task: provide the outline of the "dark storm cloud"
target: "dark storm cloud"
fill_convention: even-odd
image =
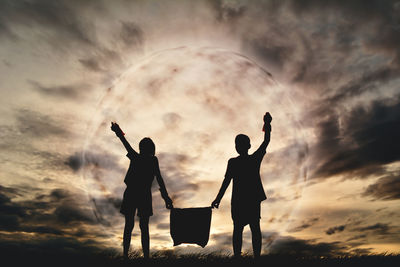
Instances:
[[[319,133],[319,141],[316,147],[319,156],[324,159],[315,172],[313,177],[327,177],[337,174],[355,174],[367,176],[377,173],[381,173],[383,165],[400,160],[400,143],[396,141],[400,134],[400,97],[393,99],[377,101],[372,102],[369,107],[362,106],[356,107],[346,114],[341,119],[341,128],[339,128],[338,116],[333,115],[324,120],[318,125]]]
[[[133,22],[132,22],[125,21],[121,22],[122,26],[120,34],[120,37],[124,44],[129,47],[140,47],[143,45],[144,41],[144,33],[142,29],[137,24]]]
[[[399,26],[399,11],[400,7],[397,1],[387,0],[386,1],[374,0],[366,2],[361,0],[351,1],[323,1],[323,2],[314,0],[298,1],[293,0],[289,2],[294,14],[298,14],[300,16],[304,16],[310,14],[338,11],[345,21],[357,22],[356,27],[358,28],[349,28],[349,32],[367,27],[374,36],[374,38],[365,38],[364,43],[367,47],[373,48],[384,51],[392,56],[395,64],[399,64],[400,47]],[[346,34],[342,31],[342,35]],[[372,29],[371,25],[375,26]]]
[[[371,71],[363,73],[360,78],[355,78],[350,81],[346,84],[340,87],[335,91],[333,96],[327,98],[322,100],[324,104],[329,104],[329,106],[336,106],[341,103],[341,101],[354,97],[356,97],[366,92],[371,91],[375,91],[379,89],[381,85],[388,82],[393,79],[400,77],[400,71],[387,66]]]
[[[16,36],[23,37],[11,29],[15,26],[20,26],[33,27],[31,25],[48,28],[54,30],[54,40],[60,38],[65,41],[76,41],[86,45],[93,45],[94,42],[89,29],[91,28],[89,20],[85,20],[83,16],[79,14],[79,11],[91,6],[95,8],[99,11],[101,7],[93,1],[62,1],[42,0],[38,1],[0,1],[0,36]],[[57,43],[62,44],[59,40]]]
[[[65,139],[73,137],[73,133],[64,125],[62,119],[58,120],[56,116],[52,116],[29,109],[19,109],[14,112],[15,125],[0,125],[2,136],[0,140],[0,147],[4,153],[3,160],[19,165],[19,170],[40,171],[41,173],[45,170],[60,170],[65,169],[65,157],[62,151],[49,151],[46,147],[37,147],[37,142],[50,138]],[[26,159],[22,161],[19,159],[22,154]]]
[[[14,41],[18,38],[17,37],[11,30],[8,25],[4,22],[4,18],[1,18],[0,16],[0,38],[3,37],[10,39]]]
[[[128,51],[140,49],[144,42],[144,32],[136,23],[128,21],[122,21],[118,33],[112,33],[98,38],[98,29],[94,22],[99,16],[106,20],[109,18],[111,23],[119,19],[111,17],[106,3],[94,0],[84,1],[75,0],[71,1],[65,0],[54,1],[50,0],[35,0],[31,1],[0,1],[0,36],[14,40],[25,40],[24,27],[29,29],[33,36],[28,36],[32,44],[37,44],[36,39],[40,39],[40,43],[44,43],[53,47],[55,52],[74,57],[78,57],[78,62],[86,69],[93,72],[100,72],[104,75],[103,81],[111,80],[124,66],[123,57]],[[88,85],[67,85],[45,86],[36,82],[34,86],[37,91],[54,96],[63,96],[72,98],[82,96],[82,92],[87,91]],[[113,43],[101,43],[107,38],[113,39]],[[82,57],[80,52],[84,52],[86,56]],[[119,46],[121,42],[125,46]]]
[[[311,227],[320,220],[316,217],[305,221],[303,221],[303,223],[290,229],[288,229],[288,232],[299,232],[303,230]]]
[[[272,41],[269,39],[265,39],[259,38],[261,39],[252,40],[244,43],[245,47],[250,50],[254,53],[256,58],[264,60],[266,64],[270,64],[279,70],[282,70],[283,67],[293,53],[293,48],[288,45],[290,44],[281,44],[276,41]]]
[[[81,225],[93,225],[97,222],[94,217],[90,208],[78,204],[80,200],[84,199],[83,196],[64,189],[55,189],[48,193],[41,193],[28,200],[16,200],[16,197],[24,193],[16,188],[6,187],[0,186],[0,205],[1,217],[0,226],[1,230],[11,232],[27,232],[31,233],[61,235],[70,228]],[[48,213],[52,210],[54,212]]]
[[[95,238],[83,240],[78,240],[77,238],[73,237],[54,235],[33,236],[29,238],[25,235],[15,234],[15,238],[10,238],[10,236],[2,233],[0,235],[0,249],[4,258],[2,258],[17,265],[21,261],[25,266],[28,262],[37,260],[43,264],[47,261],[52,264],[56,263],[61,266],[69,260],[72,259],[67,256],[70,255],[87,255],[92,255],[96,253],[104,252],[107,248],[102,243],[97,241]],[[55,255],[59,255],[55,258],[51,258]],[[60,258],[62,259],[63,263],[59,262]]]
[[[54,221],[61,225],[70,226],[77,224],[97,224],[91,209],[88,205],[79,205],[78,203],[86,199],[83,193],[76,190],[74,192],[64,189],[54,189],[49,193],[37,195],[36,199],[29,201],[19,203],[31,209],[30,214],[35,214],[34,220],[42,221],[43,219],[50,222]],[[55,211],[50,216],[41,214],[40,212],[51,209]]]
[[[358,231],[363,232],[371,231],[377,234],[383,235],[390,234],[389,231],[391,228],[388,224],[382,223],[375,223],[377,224],[370,225],[368,226],[355,228],[354,230]]]
[[[379,94],[400,77],[399,60],[399,4],[393,1],[361,1],[284,1],[282,14],[293,15],[296,21],[309,20],[309,28],[298,27],[296,33],[285,38],[284,33],[293,32],[288,24],[279,19],[273,20],[272,24],[282,26],[276,32],[272,26],[272,35],[247,39],[248,48],[261,58],[280,68],[283,73],[294,74],[292,81],[304,84],[304,88],[311,88],[321,96],[312,105],[312,124],[318,128],[318,144],[312,148],[316,155],[317,168],[312,177],[328,177],[338,174],[344,174],[348,177],[364,177],[385,173],[385,164],[398,161],[400,157],[399,148],[395,140],[399,133],[399,100],[398,96],[393,99],[380,99]],[[372,98],[371,102],[352,108],[346,115],[340,107],[351,101]],[[369,64],[362,63],[358,58],[376,58]],[[268,52],[276,47],[279,48],[276,55]],[[321,62],[325,62],[329,69],[322,67]],[[292,42],[296,41],[296,46],[290,50]],[[339,13],[342,19],[334,19]],[[333,16],[328,17],[323,15],[328,13]],[[370,186],[370,196],[374,187]],[[283,68],[287,65],[295,68]],[[273,57],[279,55],[278,59]]]
[[[53,129],[49,126],[49,132],[45,132],[45,129],[36,129],[38,125],[30,126],[25,124],[14,127],[10,127],[9,131],[0,141],[0,146],[5,156],[2,162],[10,162],[14,164],[18,164],[19,170],[33,171],[36,173],[41,173],[45,170],[53,171],[58,170],[56,171],[65,170],[65,157],[62,153],[56,152],[51,152],[41,149],[36,148],[32,143],[32,139],[43,139],[50,137],[59,137],[64,138],[69,136],[70,132],[65,132],[61,129]],[[13,155],[23,155],[27,157],[27,160],[22,161]],[[54,180],[47,177],[42,182],[49,182]],[[25,137],[31,137],[31,139],[26,138],[21,139],[21,133],[23,133]],[[5,128],[0,126],[0,130]],[[39,132],[39,136],[35,134]],[[44,133],[40,132],[43,130]]]
[[[63,203],[63,204],[59,206],[55,209],[54,214],[56,217],[58,222],[60,222],[64,224],[69,224],[74,222],[87,223],[93,224],[97,222],[94,219],[91,215],[91,210],[85,210],[78,208],[73,205],[68,205],[70,204]]]
[[[19,190],[15,188],[1,186],[0,184],[0,194],[1,192],[0,198],[0,202],[1,204],[4,200],[5,201],[11,197],[17,196],[20,195]]]
[[[52,117],[32,110],[24,109],[20,109],[15,114],[17,121],[17,130],[21,133],[25,135],[30,136],[34,138],[42,138],[52,136],[60,136],[65,137],[71,134],[65,127],[61,126],[61,122],[56,120]]]
[[[291,255],[302,256],[336,256],[345,255],[347,247],[339,242],[322,242],[318,243],[313,240],[306,240],[294,238],[294,237],[287,236],[285,237],[279,237],[275,240],[273,242],[270,247],[267,248],[269,254]]]
[[[266,246],[265,249],[268,254],[294,255],[301,256],[332,256],[349,255],[349,251],[354,244],[349,244],[342,242],[319,242],[315,239],[311,239],[307,240],[303,239],[299,239],[295,237],[289,236],[282,236],[275,232],[270,233],[266,232],[263,235],[263,242]],[[343,226],[334,227],[336,232],[341,230],[345,228],[344,224]],[[361,239],[366,236],[358,235],[351,240]],[[312,218],[308,221],[315,223],[319,218]],[[367,228],[380,228],[375,226],[364,227]],[[363,254],[369,254],[369,249],[368,252]],[[352,253],[356,253],[353,250]]]
[[[235,3],[231,3],[227,1],[219,0],[208,0],[207,2],[212,8],[215,12],[216,19],[219,23],[220,22],[231,24],[234,23],[241,18],[244,14],[246,10],[246,9],[245,5],[243,5]]]
[[[17,189],[8,187],[0,186],[0,229],[9,229],[13,230],[17,228],[19,224],[18,219],[22,217],[26,216],[26,212],[24,208],[16,204],[11,201],[12,198],[19,195]]]
[[[120,24],[119,33],[112,37],[112,38],[116,44],[123,44],[122,46],[116,45],[107,48],[98,44],[96,49],[88,51],[88,56],[78,60],[80,64],[88,70],[94,72],[99,72],[109,76],[112,75],[112,69],[117,69],[115,74],[119,74],[119,68],[126,67],[124,57],[128,54],[133,51],[136,53],[142,53],[145,40],[144,30],[136,23],[131,21],[121,21]]]
[[[342,225],[338,226],[332,227],[325,231],[325,232],[327,235],[331,235],[337,233],[337,232],[341,232],[345,229],[346,225]]]
[[[380,178],[374,183],[369,185],[363,193],[362,195],[366,197],[372,197],[373,199],[380,200],[393,200],[400,199],[400,176],[397,174],[393,174],[395,175],[392,175]]]
[[[395,1],[385,0],[371,0],[367,2],[360,0],[349,1],[341,0],[328,0],[323,2],[316,0],[301,0],[303,1],[289,0],[291,1],[286,1],[290,7],[296,14],[303,15],[308,12],[314,12],[330,10],[335,9],[345,12],[344,16],[352,16],[358,19],[366,21],[374,19],[386,19],[385,16],[389,13],[393,12],[393,6],[395,3]]]
[[[122,201],[122,194],[120,197],[104,196],[100,198],[92,198],[91,201],[93,205],[94,209],[94,217],[95,215],[97,221],[104,226],[111,226],[116,219],[116,217],[123,216],[120,212],[119,213]]]
[[[364,234],[360,234],[362,235],[356,235],[352,237],[351,237],[345,241],[349,242],[347,241],[352,241],[366,238],[368,236]]]
[[[109,153],[105,151],[98,150],[97,152],[92,152],[88,151],[84,153],[80,152],[76,152],[75,154],[68,157],[65,164],[71,168],[72,170],[77,171],[84,167],[93,167],[98,169],[111,170],[117,171],[122,173],[126,171],[126,169],[120,166],[118,162],[119,161],[119,157],[115,155]]]
[[[331,100],[335,99],[358,96],[363,92],[380,89],[377,83],[387,82],[399,76],[400,43],[399,26],[399,14],[400,5],[394,1],[368,1],[368,5],[362,1],[256,1],[228,4],[228,1],[220,1],[214,5],[220,9],[224,6],[244,7],[246,11],[239,19],[239,23],[235,26],[241,34],[243,49],[266,67],[270,68],[274,74],[287,80],[305,85],[302,89],[307,91],[314,90],[323,96],[322,92],[329,94],[338,90],[337,96],[332,96]],[[362,56],[369,59],[371,56],[387,58],[385,61],[371,61],[374,67],[358,59]],[[338,81],[347,81],[345,85],[341,85]],[[327,107],[326,103],[322,103],[322,107]]]
[[[79,59],[78,62],[86,69],[93,72],[97,72],[102,73],[107,76],[112,75],[114,66],[117,69],[124,66],[123,54],[127,51],[117,51],[112,48],[101,47],[99,45],[97,48],[88,51],[88,56],[84,58]]]

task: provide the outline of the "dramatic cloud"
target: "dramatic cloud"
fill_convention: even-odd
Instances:
[[[124,44],[129,47],[140,47],[143,45],[144,39],[144,34],[143,30],[135,23],[133,22],[122,22],[122,29],[120,35],[121,38]]]
[[[327,177],[339,174],[345,174],[355,176],[368,176],[374,173],[381,173],[385,164],[395,162],[400,160],[400,149],[399,142],[395,142],[400,133],[400,100],[397,96],[395,99],[376,101],[372,102],[368,107],[360,106],[353,109],[342,117],[339,125],[339,118],[333,115],[321,122],[318,127],[320,132],[317,147],[320,156],[324,156],[322,161],[314,174],[315,177]]]
[[[342,225],[338,226],[332,227],[325,231],[325,232],[327,235],[331,235],[337,233],[337,232],[341,232],[345,229],[346,225]]]
[[[88,85],[70,85],[60,86],[48,87],[34,81],[30,81],[30,82],[35,90],[44,95],[56,97],[64,97],[69,98],[76,99],[83,96],[83,92],[84,93],[91,87]]]
[[[346,246],[345,246],[339,242],[322,242],[318,243],[311,240],[307,240],[299,239],[292,237],[281,237],[274,241],[268,249],[269,254],[274,254],[292,255],[301,256],[336,256],[345,255]]]
[[[369,185],[363,193],[363,196],[370,197],[374,199],[389,200],[393,200],[400,199],[400,176],[396,175],[392,175],[394,176],[389,176],[380,178],[374,183]]]
[[[399,82],[400,78],[400,2],[393,0],[348,1],[318,0],[247,1],[243,0],[171,1],[127,1],[32,0],[28,1],[0,1],[0,170],[0,251],[27,250],[40,254],[46,251],[94,253],[106,247],[120,249],[124,218],[119,212],[124,186],[123,179],[129,163],[126,152],[109,128],[110,121],[118,121],[134,146],[143,136],[150,136],[156,144],[161,171],[169,193],[177,207],[209,205],[219,190],[229,157],[235,156],[234,136],[241,132],[248,134],[252,141],[251,153],[261,142],[262,113],[269,110],[274,118],[271,142],[261,168],[261,177],[269,199],[263,203],[261,223],[265,253],[305,256],[338,256],[400,250],[399,220],[400,112]],[[155,181],[152,188],[154,216],[150,220],[152,248],[163,250],[170,247],[168,214]],[[214,212],[209,251],[231,251],[231,225],[228,191],[220,209]],[[248,230],[245,234],[244,248],[251,248],[251,238]],[[132,240],[135,249],[140,247],[140,238]],[[180,247],[173,251],[181,253],[188,248]]]
[[[72,170],[77,171],[81,169],[81,168],[90,167],[98,169],[111,170],[117,171],[123,173],[128,169],[123,168],[118,162],[119,158],[117,156],[98,149],[95,153],[90,151],[84,153],[80,152],[77,152],[73,155],[69,156],[65,164],[67,164]]]
[[[59,235],[69,235],[66,233],[78,226],[92,225],[97,223],[90,208],[77,205],[82,196],[63,189],[55,189],[48,194],[40,194],[32,199],[19,201],[15,199],[23,194],[18,189],[2,186],[0,189],[0,209],[2,212],[2,218],[0,226],[3,231],[20,232]],[[54,211],[48,214],[49,209]]]
[[[21,109],[16,112],[17,126],[17,130],[22,134],[26,136],[30,136],[37,139],[49,137],[54,136],[60,136],[65,137],[70,135],[69,130],[61,124],[61,122],[50,116],[46,114],[42,114],[38,112],[32,110],[26,109]]]
[[[377,223],[375,224],[363,227],[356,228],[355,230],[363,232],[369,231],[373,231],[379,234],[385,235],[386,234],[387,234],[391,227],[387,224],[381,223]]]
[[[93,41],[88,32],[88,21],[82,21],[82,17],[78,15],[78,11],[84,9],[92,4],[93,1],[89,1],[79,4],[79,9],[75,1],[56,1],[42,1],[16,2],[12,3],[8,1],[2,1],[0,5],[0,34],[17,36],[17,35],[11,28],[17,25],[22,26],[30,25],[29,26],[35,25],[39,27],[47,28],[53,30],[58,39],[61,37],[63,41],[69,41],[67,40],[77,41],[85,45],[92,45]]]
[[[74,259],[70,257],[81,256],[95,255],[98,254],[103,253],[109,249],[99,242],[94,238],[83,241],[73,237],[48,235],[46,236],[42,235],[36,238],[29,238],[25,235],[16,234],[15,239],[11,239],[6,235],[0,233],[0,248],[6,257],[15,264],[17,264],[21,261],[26,264],[26,259],[28,256],[30,261],[37,261],[42,263],[46,262],[53,263],[59,261],[60,257],[63,257],[63,264],[67,261]]]
[[[312,226],[319,221],[319,218],[312,218],[308,220],[303,222],[301,225],[295,226],[295,227],[288,230],[288,232],[299,232]]]
[[[367,237],[367,235],[363,234],[359,235],[356,235],[352,237],[351,237],[345,241],[348,241],[346,242],[357,240],[363,239]]]

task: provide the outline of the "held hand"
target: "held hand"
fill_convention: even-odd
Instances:
[[[168,197],[165,199],[166,208],[168,209],[172,209],[173,208],[173,204],[171,199]]]
[[[211,207],[213,208],[217,208],[218,210],[220,202],[221,201],[219,201],[216,199],[212,202]]]
[[[117,123],[111,122],[111,130],[115,132],[115,134],[119,137],[125,135]]]

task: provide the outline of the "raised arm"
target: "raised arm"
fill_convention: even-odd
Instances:
[[[262,143],[258,149],[256,150],[259,151],[265,151],[268,145],[269,145],[271,134],[271,124],[272,118],[269,112],[266,112],[266,113],[263,118],[264,122],[263,130],[264,132],[264,139]]]
[[[211,207],[216,208],[218,208],[221,200],[225,193],[225,192],[229,185],[232,178],[232,175],[230,174],[231,166],[231,159],[228,163],[228,165],[224,180],[218,193],[217,196],[213,202],[212,201]]]
[[[174,208],[173,207],[172,201],[168,195],[164,181],[161,175],[157,158],[156,159],[156,178],[158,183],[160,187],[159,189],[162,197],[164,199],[166,206],[167,210],[168,209]]]
[[[136,154],[138,153],[134,150],[126,139],[124,135],[125,135],[117,123],[111,122],[111,130],[115,132],[115,133],[120,139],[126,149],[129,155],[130,154]]]

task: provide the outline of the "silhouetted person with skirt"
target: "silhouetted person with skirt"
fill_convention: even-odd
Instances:
[[[239,155],[238,157],[229,159],[224,180],[217,196],[210,206],[217,208],[231,180],[233,180],[233,185],[231,203],[231,213],[234,225],[232,242],[233,241],[234,256],[238,259],[241,255],[243,228],[249,223],[252,235],[253,254],[255,258],[259,258],[261,250],[260,210],[260,204],[266,197],[262,184],[260,174],[260,166],[263,158],[266,153],[266,149],[270,141],[271,122],[273,117],[267,112],[264,117],[264,140],[260,146],[253,154],[249,155],[248,152],[251,146],[249,137],[243,134],[237,135],[235,139],[235,148]]]
[[[125,224],[123,238],[123,251],[124,259],[127,259],[129,250],[132,232],[134,225],[134,218],[136,211],[139,218],[139,224],[141,232],[141,241],[144,258],[149,258],[149,217],[153,215],[152,206],[152,199],[151,186],[155,176],[160,187],[159,189],[168,209],[173,208],[172,201],[169,197],[162,177],[160,171],[157,157],[155,155],[155,146],[153,142],[150,138],[143,138],[139,144],[139,154],[133,149],[124,136],[124,134],[117,123],[112,123],[111,128],[120,139],[127,151],[127,156],[130,160],[130,165],[124,180],[127,187],[124,192],[123,198],[120,211],[125,217]]]

